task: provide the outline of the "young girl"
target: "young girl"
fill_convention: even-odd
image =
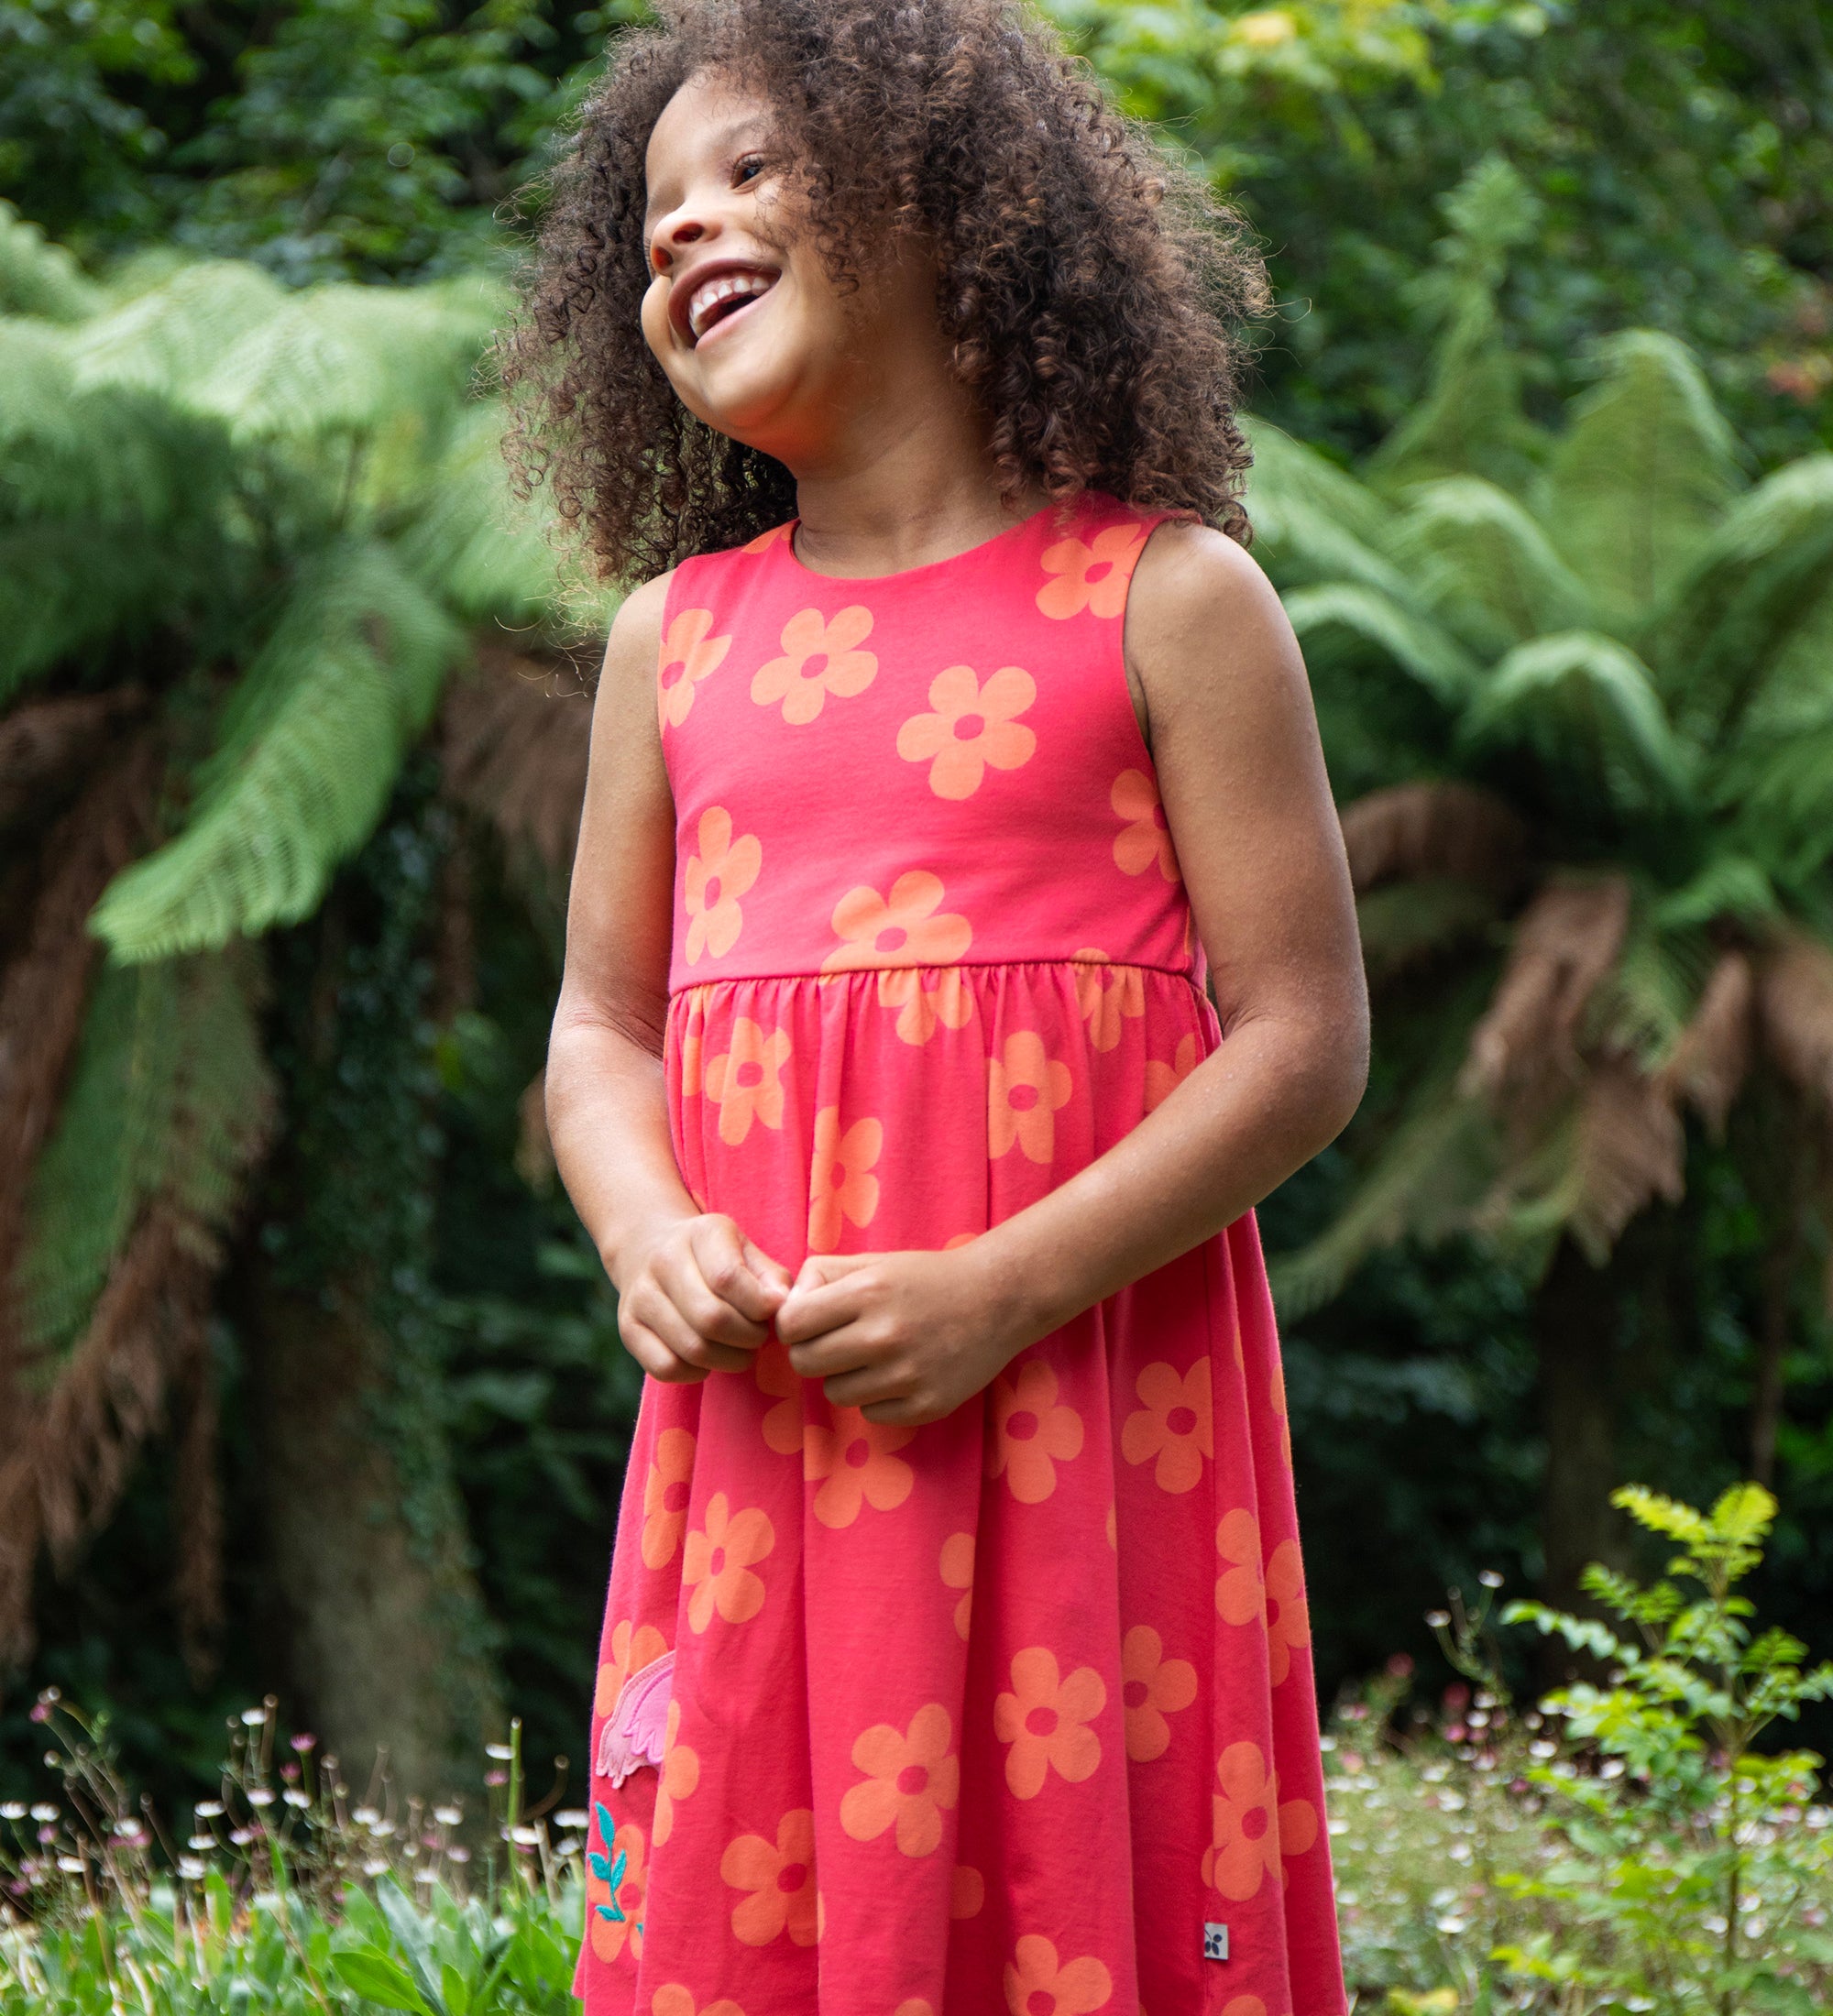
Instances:
[[[598,1672],[583,1991],[590,2016],[1334,2015],[1343,2008],[1288,1433],[1276,1340],[1251,1206],[1343,1127],[1365,1077],[1365,1012],[1349,886],[1300,659],[1276,597],[1245,552],[1229,314],[1256,304],[1253,259],[1009,0],[712,0],[621,44],[562,179],[512,375],[534,396],[556,490],[614,575],[664,569],[622,606],[602,674],[547,1097],[559,1167],[619,1291],[622,1338],[648,1375],[621,1510]]]

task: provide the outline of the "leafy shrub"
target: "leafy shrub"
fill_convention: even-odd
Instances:
[[[1512,1885],[1520,1896],[1545,1900],[1581,1937],[1543,1935],[1500,1950],[1498,1959],[1533,1978],[1588,1991],[1608,2006],[1667,2011],[1824,2011],[1833,1986],[1833,1936],[1825,1928],[1833,1856],[1825,1811],[1810,1809],[1820,1758],[1805,1750],[1760,1755],[1753,1745],[1776,1721],[1795,1719],[1802,1703],[1833,1697],[1833,1663],[1803,1671],[1806,1648],[1784,1630],[1754,1630],[1752,1605],[1735,1591],[1758,1563],[1777,1507],[1768,1491],[1750,1483],[1727,1490],[1708,1514],[1636,1486],[1618,1491],[1613,1501],[1648,1530],[1679,1545],[1663,1578],[1648,1586],[1594,1565],[1584,1586],[1628,1631],[1520,1603],[1506,1616],[1532,1624],[1608,1666],[1604,1684],[1576,1682],[1550,1697],[1572,1742],[1593,1748],[1600,1761],[1594,1774],[1561,1773],[1557,1763],[1537,1766],[1529,1777],[1549,1797],[1548,1833],[1560,1852],[1537,1875]]]

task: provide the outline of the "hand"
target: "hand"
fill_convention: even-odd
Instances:
[[[982,1255],[971,1246],[942,1252],[909,1251],[862,1255],[819,1255],[808,1257],[776,1315],[777,1335],[789,1348],[790,1364],[804,1377],[821,1377],[830,1403],[857,1408],[874,1422],[914,1426],[941,1419],[985,1386],[1034,1334],[999,1287]]]
[[[743,1370],[768,1336],[768,1326],[792,1287],[787,1269],[756,1247],[729,1216],[706,1214],[675,1221],[642,1255],[635,1272],[620,1290],[618,1321],[624,1346],[650,1376],[669,1384],[703,1380],[709,1372]]]

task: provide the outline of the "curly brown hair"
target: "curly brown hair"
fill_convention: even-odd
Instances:
[[[684,82],[700,71],[731,76],[771,104],[821,251],[836,278],[851,282],[889,232],[922,233],[938,258],[938,312],[960,378],[983,411],[1003,492],[1067,501],[1087,488],[1200,518],[1246,542],[1249,533],[1238,494],[1250,456],[1235,416],[1249,323],[1266,312],[1265,273],[1243,224],[1108,105],[1091,71],[1015,0],[663,0],[659,24],[623,36],[556,171],[520,321],[503,338],[499,361],[516,404],[510,455],[521,485],[548,479],[562,518],[582,528],[601,574],[625,581],[747,540],[795,513],[795,480],[774,459],[712,431],[684,409],[640,334],[640,303],[651,278],[643,247],[646,146],[657,117]]]

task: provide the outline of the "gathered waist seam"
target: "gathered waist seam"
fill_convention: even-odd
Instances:
[[[975,971],[984,972],[1024,968],[1067,968],[1160,974],[1170,979],[1183,981],[1200,994],[1203,991],[1192,968],[1120,959],[1100,959],[1063,956],[1048,958],[921,962],[724,976],[669,986],[670,1000],[719,988],[787,981],[824,982],[890,972],[938,973]]]

